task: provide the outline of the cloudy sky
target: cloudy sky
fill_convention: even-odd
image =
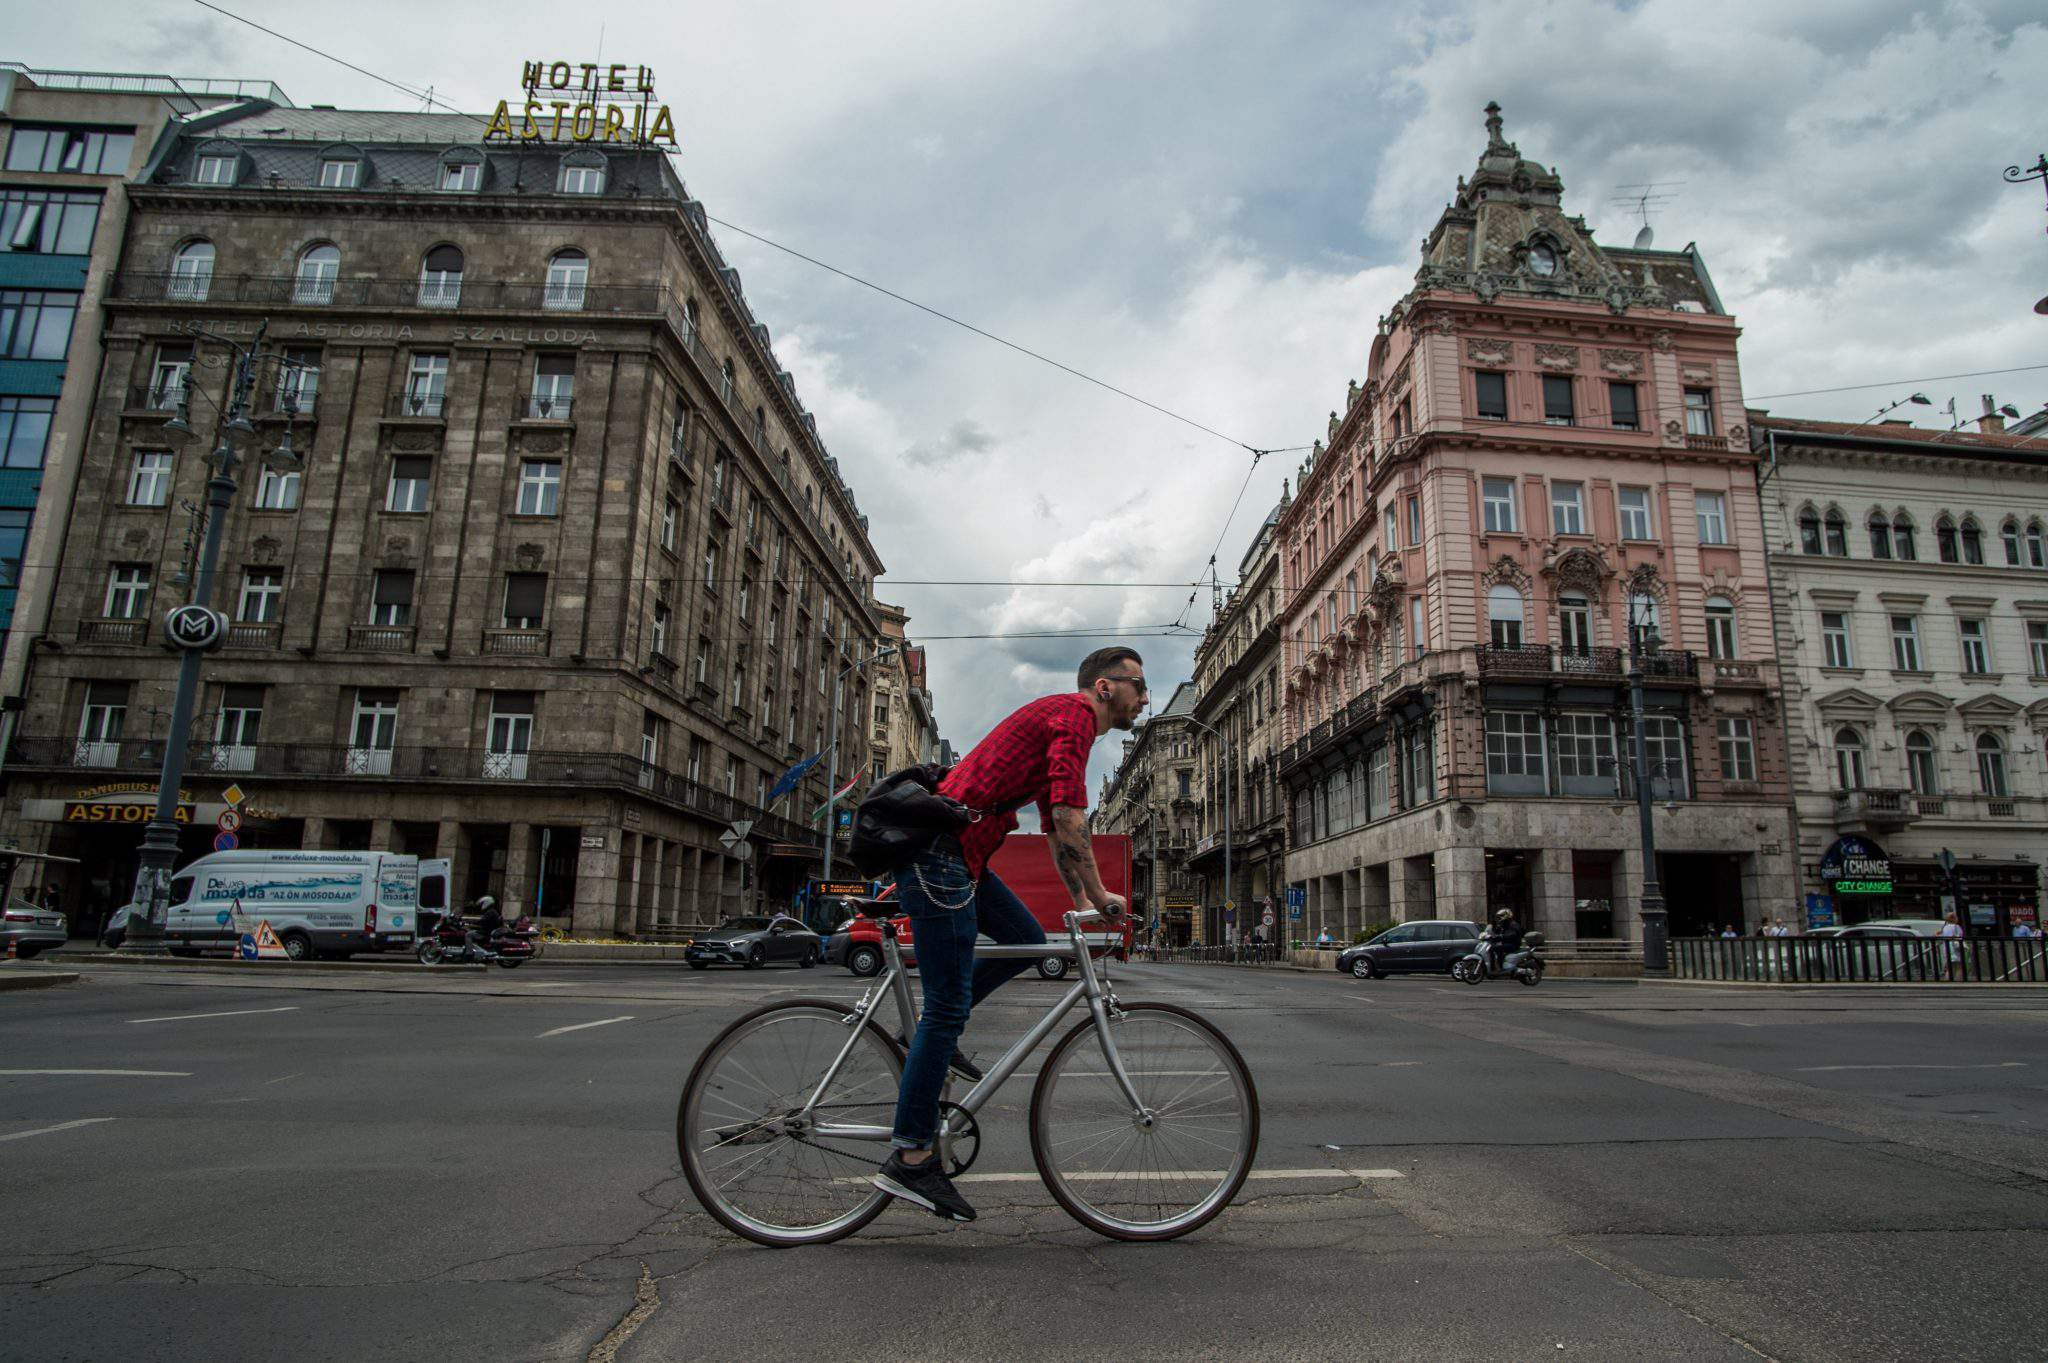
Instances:
[[[1946,4],[1660,0],[1498,4],[1181,0],[613,5],[352,2],[340,11],[222,2],[295,38],[479,112],[516,93],[520,61],[539,57],[651,64],[681,131],[680,174],[713,213],[941,308],[1224,433],[1207,435],[726,231],[720,239],[861,500],[892,578],[1112,583],[1058,588],[879,586],[925,637],[1057,629],[1140,630],[1177,619],[1188,591],[1114,584],[1190,581],[1206,566],[1253,447],[1305,445],[1364,368],[1375,321],[1409,286],[1421,237],[1483,145],[1482,105],[1497,98],[1525,155],[1553,165],[1602,240],[1626,245],[1639,221],[1612,201],[1620,184],[1679,180],[1653,221],[1659,246],[1697,242],[1743,331],[1743,372],[1752,401],[1784,414],[1855,419],[1916,388],[1970,416],[1984,391],[2032,412],[2048,401],[2048,368],[1981,379],[1924,377],[2048,363],[2048,322],[2030,309],[2048,288],[2043,192],[2002,183],[2000,170],[2039,153],[2048,37],[2038,0]],[[9,57],[39,66],[270,77],[301,104],[417,108],[395,90],[183,0],[87,0],[37,8],[9,0]],[[964,749],[1022,698],[1064,686],[1088,640],[933,640],[930,650],[943,731]],[[1265,459],[1217,560],[1227,578],[1299,455]],[[1141,639],[1161,705],[1189,668],[1192,639]],[[1898,381],[1849,393],[1758,397]],[[1112,739],[1098,746],[1095,777],[1111,766]]]

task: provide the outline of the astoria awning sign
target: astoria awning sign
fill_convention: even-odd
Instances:
[[[1854,835],[1845,835],[1836,839],[1825,852],[1820,863],[1821,879],[1829,884],[1834,895],[1889,895],[1894,892],[1891,859],[1883,848],[1870,839]]]
[[[526,92],[522,111],[515,117],[510,100],[501,100],[489,118],[483,137],[486,142],[544,141],[677,147],[677,139],[670,107],[655,102],[653,73],[651,67],[559,61],[529,61],[522,64],[522,86]]]

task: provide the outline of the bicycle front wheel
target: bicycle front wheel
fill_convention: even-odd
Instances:
[[[890,1126],[900,1085],[901,1059],[895,1047],[871,1021],[852,1032],[852,1007],[814,998],[770,1005],[735,1020],[706,1049],[685,1083],[677,1118],[678,1149],[685,1177],[705,1210],[731,1231],[764,1245],[784,1247],[830,1242],[857,1231],[877,1216],[890,1197],[869,1182],[887,1154],[887,1140],[839,1136],[826,1129],[834,1125]],[[802,1109],[851,1035],[853,1044],[832,1083],[808,1114]]]
[[[1136,1112],[1107,1065],[1102,1033],[1092,1017],[1066,1033],[1043,1065],[1031,1098],[1031,1147],[1040,1175],[1057,1202],[1074,1218],[1102,1235],[1121,1240],[1166,1240],[1194,1231],[1220,1213],[1239,1192],[1252,1166],[1259,1134],[1259,1108],[1249,1069],[1229,1039],[1199,1015],[1171,1004],[1126,1004],[1110,1023],[1109,1039],[1144,1107]]]

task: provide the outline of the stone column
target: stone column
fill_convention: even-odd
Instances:
[[[1641,941],[1640,897],[1642,890],[1642,855],[1639,845],[1621,849],[1616,861],[1614,875],[1614,931],[1617,938],[1637,943]]]
[[[323,850],[326,845],[326,819],[321,816],[308,816],[303,820],[302,850]]]
[[[572,830],[577,842],[575,858],[577,888],[572,927],[578,934],[611,935],[616,931],[615,917],[618,891],[619,855],[614,849],[617,834],[601,826],[585,826]],[[584,845],[584,838],[603,844],[599,846]]]
[[[508,919],[515,918],[531,906],[535,879],[531,868],[534,855],[534,830],[532,824],[516,822],[509,825],[505,879],[505,904],[502,909]]]
[[[1559,945],[1573,941],[1576,937],[1575,892],[1572,848],[1542,848],[1537,850],[1530,868],[1531,888],[1531,921],[1526,927],[1543,932],[1550,944]]]
[[[388,817],[377,817],[372,820],[370,843],[371,850],[390,851],[395,845],[395,821]]]
[[[1382,921],[1391,916],[1390,911],[1392,885],[1401,864],[1397,860],[1383,865],[1365,867],[1362,871],[1360,914],[1360,927]]]
[[[686,922],[692,925],[704,925],[710,922],[705,881],[705,851],[700,847],[691,846],[685,849],[684,884]]]
[[[1340,941],[1348,944],[1362,926],[1363,872],[1361,868],[1351,868],[1342,873],[1344,900],[1343,927],[1338,934]]]
[[[1473,919],[1485,919],[1487,902],[1484,849],[1471,846],[1452,846],[1437,849],[1434,855],[1435,898],[1437,916],[1448,916],[1454,907],[1462,915],[1470,908]]]

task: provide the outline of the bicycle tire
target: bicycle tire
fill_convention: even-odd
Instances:
[[[734,1143],[720,1140],[703,1147],[692,1136],[718,1134],[705,1123],[704,1102],[722,1060],[774,1013],[805,1014],[840,1030],[856,1009],[844,1003],[821,998],[799,998],[766,1005],[736,1018],[706,1046],[684,1083],[677,1110],[677,1150],[683,1173],[700,1206],[726,1229],[757,1243],[778,1249],[828,1243],[855,1233],[878,1217],[892,1198],[878,1188],[848,1199],[848,1210],[817,1224],[805,1226],[775,1225],[736,1207],[720,1190],[702,1160],[703,1151]],[[862,1035],[874,1044],[868,1058],[881,1061],[886,1092],[870,1080],[865,1087],[877,1089],[877,1107],[884,1099],[892,1110],[900,1079],[903,1053],[872,1019],[863,1024]],[[836,1052],[836,1047],[820,1058],[810,1080],[812,1087]],[[833,1183],[850,1180],[864,1171],[850,1163],[844,1177],[828,1179]],[[877,1167],[886,1151],[886,1143],[874,1143]],[[734,1120],[728,1116],[715,1119],[722,1124]]]
[[[1106,1237],[1126,1241],[1164,1241],[1182,1236],[1202,1227],[1227,1208],[1241,1190],[1255,1160],[1260,1130],[1260,1116],[1255,1084],[1240,1052],[1223,1032],[1191,1009],[1164,1003],[1121,1004],[1124,1021],[1150,1014],[1169,1015],[1190,1032],[1200,1035],[1214,1048],[1241,1101],[1239,1148],[1219,1182],[1185,1213],[1148,1224],[1110,1217],[1082,1196],[1054,1160],[1048,1128],[1055,1088],[1077,1048],[1087,1042],[1100,1057],[1093,1016],[1084,1019],[1062,1037],[1045,1059],[1031,1096],[1029,1119],[1031,1151],[1042,1181],[1061,1208],[1085,1226]],[[1150,1101],[1142,1062],[1118,1049],[1141,1096]],[[1119,1089],[1114,1103],[1124,1103]],[[1153,1134],[1166,1131],[1163,1121]]]

